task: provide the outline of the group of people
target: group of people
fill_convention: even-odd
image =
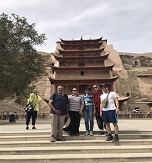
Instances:
[[[9,112],[3,111],[5,112],[2,112],[1,116],[0,114],[0,119],[3,120],[8,120],[12,122],[14,121],[17,122],[15,121],[19,119],[19,114],[16,112],[11,111]]]
[[[57,93],[55,93],[50,97],[49,104],[50,109],[51,127],[51,137],[50,141],[52,142],[59,141],[64,141],[63,133],[63,129],[65,122],[66,117],[69,116],[70,118],[70,124],[69,126],[70,136],[79,136],[79,130],[81,117],[82,115],[84,116],[86,132],[85,133],[86,137],[88,135],[93,136],[94,120],[94,115],[96,118],[98,127],[100,130],[100,134],[104,134],[106,130],[107,136],[106,141],[110,141],[111,140],[115,141],[119,141],[118,131],[119,131],[117,115],[119,111],[119,109],[118,94],[114,92],[110,92],[108,88],[108,85],[104,84],[100,87],[97,85],[93,85],[93,93],[91,93],[91,88],[87,87],[85,90],[85,95],[83,96],[79,95],[78,90],[79,89],[75,88],[75,87],[71,90],[72,94],[67,96],[64,92],[64,88],[61,84],[57,88]],[[115,134],[113,138],[111,131],[110,123],[113,123],[114,127]],[[104,98],[108,98],[108,105],[105,107],[102,102],[106,99]]]
[[[49,98],[48,104],[50,108],[51,133],[51,137],[50,142],[60,141],[64,141],[63,132],[63,128],[65,123],[66,117],[70,117],[70,123],[68,127],[68,131],[70,132],[70,136],[79,136],[79,131],[81,116],[83,115],[85,123],[85,130],[86,128],[85,136],[89,135],[92,136],[94,135],[93,131],[94,127],[94,117],[96,118],[97,124],[100,131],[99,135],[107,134],[106,142],[111,140],[115,141],[119,141],[118,131],[119,131],[117,115],[119,111],[118,94],[112,91],[109,91],[108,85],[104,84],[100,86],[94,84],[92,88],[93,92],[91,92],[91,88],[87,87],[83,96],[79,94],[78,90],[75,86],[71,91],[71,95],[64,94],[64,88],[61,84],[57,88],[57,93],[55,93]],[[43,99],[35,93],[31,93],[28,99],[28,105],[32,103],[34,110],[32,111],[27,111],[26,120],[26,128],[28,131],[30,119],[32,118],[32,129],[36,129],[35,124],[37,116],[37,112],[39,111],[38,103]],[[112,136],[110,123],[113,123],[115,133],[114,137]],[[103,104],[107,98],[107,106]]]

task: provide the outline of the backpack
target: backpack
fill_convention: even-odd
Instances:
[[[34,107],[32,103],[30,103],[26,106],[25,110],[26,112],[30,112],[28,111],[33,112],[34,111]]]
[[[30,102],[29,102],[25,108],[25,111],[27,112],[31,111],[29,112],[33,112],[36,105],[36,103],[33,107],[33,103],[34,99]]]

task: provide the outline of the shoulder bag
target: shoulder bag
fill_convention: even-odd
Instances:
[[[110,91],[107,96],[102,102],[102,107],[105,108],[108,106],[108,98]]]

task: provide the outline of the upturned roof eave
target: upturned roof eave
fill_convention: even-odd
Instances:
[[[79,83],[79,82],[84,83],[90,83],[88,82],[93,83],[98,83],[99,82],[107,84],[112,84],[116,79],[117,81],[118,76],[114,76],[116,77],[107,78],[103,78],[89,79],[56,79],[49,77],[50,82],[58,82],[56,83],[60,82],[58,83],[63,82],[64,83],[68,82],[72,82]]]
[[[109,53],[104,54],[106,55],[94,56],[80,56],[82,57],[78,56],[69,56],[71,57],[67,56],[63,56],[65,57],[59,55],[53,54],[53,55],[56,59],[57,60],[80,60],[84,59],[82,60],[89,59],[98,60],[99,59],[103,59],[103,60],[108,58],[109,54]]]
[[[97,39],[93,39],[85,40],[81,38],[80,40],[65,40],[60,38],[61,42],[67,43],[72,42],[87,42],[98,41],[102,41],[102,37],[101,37]]]
[[[52,66],[51,64],[51,68],[55,70],[64,70],[62,71],[67,70],[81,70],[85,69],[88,70],[86,69],[91,70],[112,70],[112,68],[113,68],[115,64],[111,64],[113,65],[106,66],[102,66],[98,67],[100,66],[96,67],[60,67]]]
[[[68,54],[71,53],[69,54],[76,53],[87,53],[85,52],[90,53],[95,52],[93,53],[100,52],[101,53],[104,49],[105,47],[100,48],[102,49],[97,49],[83,50],[66,50],[58,49],[57,47],[58,52],[61,54],[65,53],[63,54]]]

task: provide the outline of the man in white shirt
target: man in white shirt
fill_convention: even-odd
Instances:
[[[119,97],[117,93],[113,92],[109,92],[108,85],[104,84],[102,84],[101,88],[103,92],[103,93],[100,97],[101,102],[100,107],[100,116],[104,117],[103,118],[104,123],[106,124],[106,128],[108,133],[108,135],[106,139],[106,141],[108,141],[112,140],[116,142],[119,141],[118,132],[119,131],[118,122],[117,114],[119,113],[119,104],[118,97]],[[115,134],[114,138],[111,133],[111,130],[110,123],[113,123]],[[107,106],[103,106],[103,101],[108,95],[108,104]]]

